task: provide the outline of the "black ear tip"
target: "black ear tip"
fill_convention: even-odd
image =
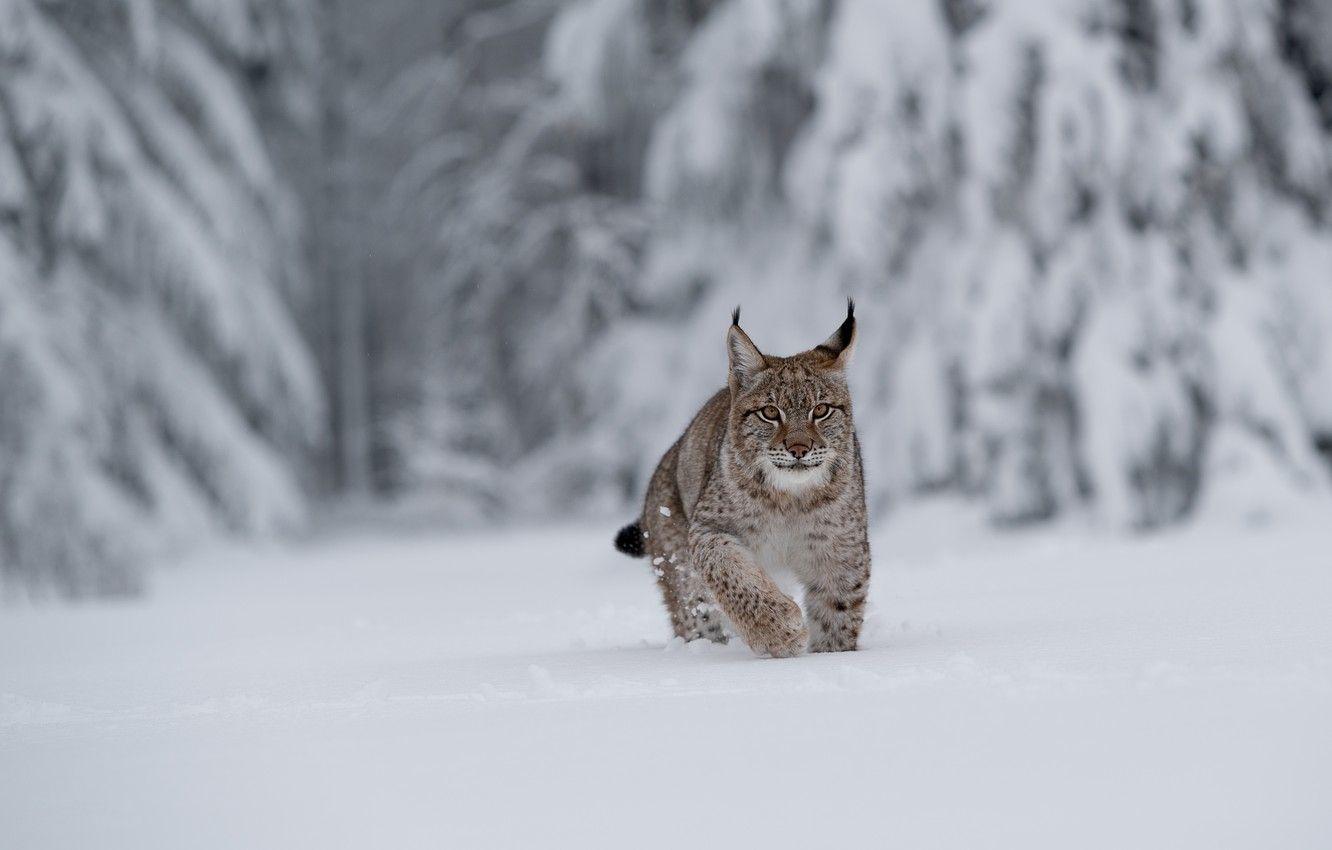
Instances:
[[[732,315],[732,321],[733,325],[738,326],[740,319],[740,307],[738,304],[734,309]]]
[[[845,349],[851,344],[854,332],[855,325],[854,310],[854,301],[848,297],[847,308],[847,317],[839,327],[837,332],[838,342],[841,349]]]

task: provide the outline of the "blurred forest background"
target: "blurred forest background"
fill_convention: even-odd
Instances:
[[[1332,0],[376,0],[0,0],[0,572],[10,593],[84,595],[137,591],[152,559],[218,535],[295,531],[324,502],[391,500],[443,526],[633,510],[653,463],[724,375],[723,332],[737,301],[759,346],[778,354],[813,345],[837,325],[846,295],[856,297],[863,328],[853,379],[874,507],[946,491],[980,503],[997,526],[1028,525],[1079,512],[1130,533],[1213,512],[1226,521],[1253,521],[1326,494],[1332,457]]]

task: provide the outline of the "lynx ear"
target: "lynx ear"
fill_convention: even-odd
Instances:
[[[743,385],[748,383],[752,378],[767,366],[762,354],[739,325],[739,307],[735,308],[732,317],[733,321],[727,333],[727,344],[731,374]]]
[[[857,334],[854,313],[854,302],[848,298],[847,309],[847,315],[844,321],[830,337],[814,349],[831,357],[832,361],[828,368],[844,369],[849,363],[854,347]]]

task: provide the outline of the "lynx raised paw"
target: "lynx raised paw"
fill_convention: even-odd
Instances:
[[[756,654],[774,657],[790,657],[804,653],[809,640],[809,633],[803,621],[799,606],[788,597],[779,602],[756,621],[747,638],[747,642]]]

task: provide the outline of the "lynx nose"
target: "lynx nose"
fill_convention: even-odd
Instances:
[[[809,452],[810,448],[809,446],[801,443],[796,443],[787,446],[787,451],[798,460],[802,459]]]

